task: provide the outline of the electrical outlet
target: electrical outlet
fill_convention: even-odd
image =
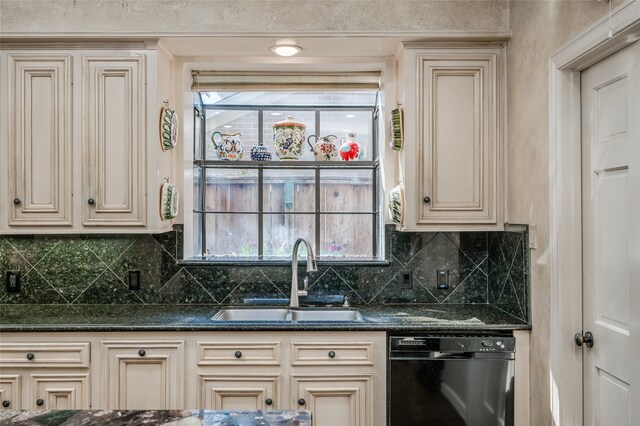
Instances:
[[[132,290],[139,290],[141,285],[140,272],[139,270],[129,270],[128,273],[128,281],[129,289]]]
[[[412,271],[410,270],[402,270],[400,274],[401,278],[401,289],[412,289]]]
[[[449,270],[438,270],[437,273],[437,289],[442,290],[448,289],[449,287]]]
[[[9,293],[15,293],[20,292],[21,282],[21,272],[18,270],[6,270],[6,291]]]

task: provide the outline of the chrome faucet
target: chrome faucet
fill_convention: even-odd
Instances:
[[[317,271],[316,260],[310,243],[305,238],[298,238],[293,246],[292,261],[292,279],[291,284],[290,307],[299,307],[299,296],[307,296],[308,278],[304,278],[304,289],[299,291],[298,284],[298,251],[300,243],[304,243],[307,251],[307,272]]]

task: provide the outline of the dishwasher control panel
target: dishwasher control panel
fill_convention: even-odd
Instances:
[[[495,352],[515,352],[515,338],[508,336],[453,336],[448,335],[444,336],[391,336],[389,339],[389,349],[390,353],[406,352],[443,352],[454,353],[458,352],[462,353],[467,352]]]

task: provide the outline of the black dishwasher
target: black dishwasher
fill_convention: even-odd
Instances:
[[[433,425],[462,426],[514,426],[514,381],[515,339],[509,335],[488,335],[455,335],[389,336],[389,358],[388,375],[389,387],[388,426]]]

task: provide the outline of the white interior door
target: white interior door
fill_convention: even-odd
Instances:
[[[583,252],[583,333],[590,331],[593,335],[593,347],[583,345],[584,405],[584,424],[613,426],[640,425],[640,254],[640,42],[632,45],[587,69],[582,74],[582,86]]]

